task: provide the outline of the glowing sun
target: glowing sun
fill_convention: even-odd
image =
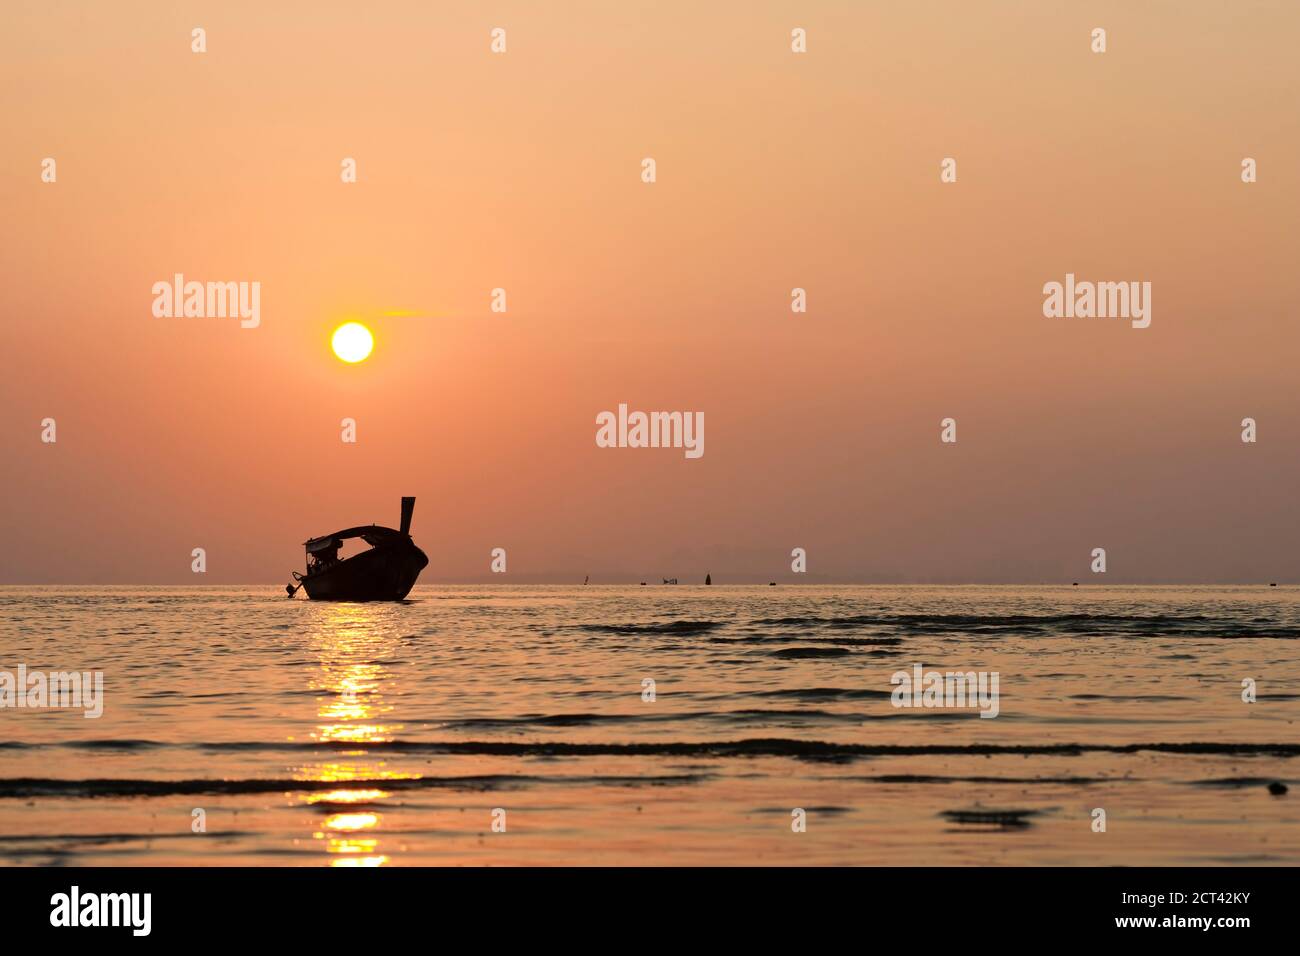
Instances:
[[[374,343],[373,335],[366,326],[358,322],[346,322],[334,331],[331,342],[334,353],[344,362],[357,363],[366,359],[371,353]]]

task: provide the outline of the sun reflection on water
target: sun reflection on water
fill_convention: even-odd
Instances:
[[[393,740],[402,725],[383,722],[394,707],[387,699],[396,689],[388,662],[400,640],[385,627],[391,608],[365,604],[324,605],[311,641],[319,660],[308,686],[319,693],[317,712],[319,722],[310,737],[324,745],[380,743]],[[388,770],[384,763],[362,762],[348,759],[368,756],[364,749],[346,750],[339,751],[336,759],[304,767],[296,774],[300,779],[341,784],[333,790],[309,792],[302,801],[325,818],[312,835],[328,855],[330,866],[380,866],[390,861],[383,849],[380,833],[383,814],[372,808],[391,797],[391,793],[370,783],[377,780],[410,778],[417,775]],[[347,787],[348,781],[367,781],[367,786]]]

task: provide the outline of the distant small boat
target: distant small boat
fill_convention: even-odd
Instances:
[[[711,574],[706,573],[705,585],[712,585],[711,578]]]
[[[669,584],[674,585],[678,584],[678,579],[674,578],[668,579],[663,579],[663,584],[667,585]]]
[[[401,527],[396,529],[375,525],[354,527],[305,541],[307,574],[292,573],[299,585],[286,585],[288,596],[292,598],[300,587],[306,590],[308,597],[315,600],[352,601],[401,601],[410,592],[420,572],[428,563],[427,556],[414,543],[409,533],[415,501],[415,497],[402,497],[401,502]],[[370,549],[340,560],[338,554],[344,542],[353,538],[361,538]]]

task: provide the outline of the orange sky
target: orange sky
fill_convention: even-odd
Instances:
[[[688,580],[790,580],[790,549],[807,548],[810,580],[1031,582],[1087,579],[1091,549],[1107,548],[1110,582],[1300,580],[1297,230],[1300,226],[1300,5],[1279,3],[376,3],[25,3],[0,7],[0,442],[0,583],[277,583],[302,564],[301,540],[356,522],[396,523],[400,494],[418,495],[413,534],[432,562],[421,580]],[[704,411],[707,453],[596,448],[595,415],[625,402],[633,409]],[[154,318],[150,286],[179,272],[192,279],[261,282],[261,327],[244,331],[231,319]],[[1152,282],[1153,324],[1044,318],[1042,285],[1065,277]],[[347,368],[328,352],[329,331],[349,317],[368,322],[378,342],[370,361]],[[509,575],[488,573],[491,548],[507,548]],[[939,420],[957,418],[958,444],[939,444]],[[491,27],[508,29],[508,53],[489,53]],[[488,312],[492,288],[507,289],[509,313]],[[958,183],[938,182],[943,157],[958,159]],[[808,54],[789,52],[794,26],[808,29]],[[191,548],[207,549],[208,574],[190,573]],[[1258,159],[1259,182],[1240,182],[1242,157]],[[808,314],[789,311],[794,286],[808,289]],[[1239,441],[1244,416],[1259,421],[1258,444]],[[357,159],[359,183],[340,183],[342,158]],[[208,53],[190,53],[192,27],[207,29]],[[358,420],[358,443],[340,442],[341,418]],[[1108,52],[1089,51],[1094,26],[1108,29]],[[640,182],[642,157],[657,159],[658,182]],[[40,182],[42,158],[57,159],[57,183]],[[40,442],[44,417],[57,419],[58,443]]]

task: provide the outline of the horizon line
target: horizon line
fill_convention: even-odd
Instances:
[[[1026,582],[1006,581],[990,582],[968,581],[780,581],[749,580],[708,584],[701,582],[666,584],[661,582],[629,580],[583,583],[579,582],[526,580],[509,582],[478,579],[445,579],[427,583],[417,583],[414,587],[454,586],[641,587],[767,587],[774,586],[813,587],[1021,587],[1056,588],[1093,587],[1298,587],[1300,582],[1169,581],[1157,582],[1127,581],[1105,582]],[[0,582],[0,588],[51,587],[283,587],[283,582],[247,582],[231,581],[187,584],[151,582]]]

